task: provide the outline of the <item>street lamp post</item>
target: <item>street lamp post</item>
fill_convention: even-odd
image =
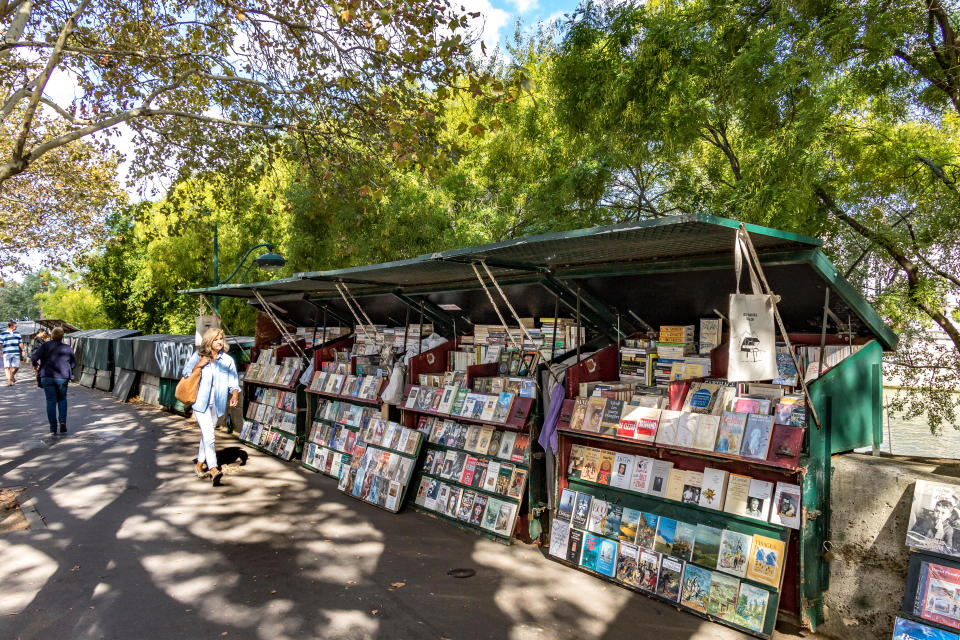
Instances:
[[[244,274],[255,264],[260,268],[269,271],[274,271],[283,267],[286,263],[286,259],[280,255],[273,252],[273,245],[269,243],[260,243],[248,249],[234,270],[223,280],[219,280],[218,233],[218,224],[213,224],[213,283],[215,287],[221,284],[227,284],[239,271],[253,251],[259,248],[266,248],[268,252],[260,255],[251,262]],[[218,313],[219,296],[215,295],[213,301],[214,311]]]

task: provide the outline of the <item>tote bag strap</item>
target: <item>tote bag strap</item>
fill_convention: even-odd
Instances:
[[[740,294],[740,285],[744,260],[746,264],[752,291],[754,295],[761,295],[762,291],[758,275],[753,263],[743,235],[746,231],[738,229],[736,235],[734,251],[735,259],[736,294]]]

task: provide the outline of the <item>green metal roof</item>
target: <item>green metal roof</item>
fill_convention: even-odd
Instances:
[[[266,298],[296,295],[335,301],[341,298],[334,284],[344,282],[356,297],[389,296],[400,291],[411,296],[480,289],[472,264],[484,261],[502,286],[539,283],[545,273],[567,283],[593,277],[602,288],[609,286],[609,278],[642,274],[714,271],[730,278],[715,285],[726,291],[733,290],[732,255],[739,222],[700,213],[659,219],[523,237],[490,244],[420,255],[411,259],[341,269],[300,273],[279,280],[188,290],[184,293],[251,298],[256,289]],[[895,347],[898,339],[857,291],[846,282],[820,250],[820,239],[754,225],[745,225],[764,265],[794,265],[805,267],[796,277],[816,280],[834,290],[832,306],[839,304],[856,317],[861,329],[876,337],[887,350]],[[822,300],[811,286],[802,293],[807,299],[798,311],[808,315]],[[781,287],[781,296],[791,295]],[[476,297],[464,301],[476,304]]]

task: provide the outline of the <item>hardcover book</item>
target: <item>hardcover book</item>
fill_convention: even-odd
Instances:
[[[716,568],[720,570],[739,577],[744,577],[747,570],[748,555],[752,544],[752,536],[730,530],[724,530],[721,536],[720,549]]]
[[[724,470],[706,467],[703,473],[703,484],[699,502],[700,506],[718,510],[722,510],[724,503],[724,499],[727,489],[729,473]]]
[[[636,538],[637,545],[646,549],[653,550],[656,542],[656,534],[659,522],[659,516],[653,513],[643,512],[639,523],[639,527]]]
[[[771,509],[770,523],[779,524],[794,529],[800,529],[801,499],[801,486],[793,484],[777,482]]]
[[[681,501],[690,504],[699,504],[702,490],[703,473],[691,470],[684,471],[684,477]]]
[[[716,567],[719,559],[719,553],[722,535],[722,530],[705,524],[697,524],[693,551],[692,556],[692,562],[707,567]]]
[[[675,602],[679,602],[684,564],[683,560],[668,556],[663,556],[661,561],[656,593],[664,598]]]
[[[617,536],[619,540],[633,543],[637,540],[640,523],[643,513],[632,508],[624,507],[622,512],[619,532]]]
[[[680,600],[681,604],[701,613],[707,613],[708,602],[712,572],[688,562],[685,567]]]
[[[786,542],[757,534],[753,536],[752,544],[746,568],[746,578],[771,586],[775,588],[779,588],[786,547]]]
[[[638,586],[641,589],[652,593],[655,592],[658,582],[660,563],[660,554],[654,551],[646,549],[640,549],[638,568],[639,573]]]
[[[770,443],[774,417],[770,415],[756,414],[749,414],[746,422],[740,454],[743,457],[761,460],[766,459]]]
[[[674,446],[678,444],[678,429],[681,415],[680,411],[662,410],[655,438],[656,444],[663,446]]]
[[[628,542],[620,542],[618,550],[615,577],[617,580],[631,586],[638,586],[638,556],[639,550],[635,545]]]
[[[735,455],[739,453],[741,445],[743,433],[747,417],[746,413],[724,412],[721,417],[716,444],[714,450],[719,453],[725,453]]]
[[[584,531],[571,528],[569,532],[567,549],[566,552],[566,560],[571,563],[579,565],[583,548]]]
[[[673,556],[687,561],[691,560],[693,547],[695,542],[696,526],[687,522],[677,521],[674,540],[672,547],[671,554]]]
[[[736,606],[739,593],[740,579],[720,572],[714,572],[711,577],[710,589],[708,600],[707,613],[729,622],[736,623]]]
[[[736,623],[755,632],[762,632],[766,616],[766,611],[769,598],[769,591],[745,582],[741,582],[737,603],[735,619]]]
[[[662,554],[668,555],[671,553],[676,532],[677,521],[671,518],[660,516],[658,522],[656,537],[654,544],[654,550]]]
[[[611,486],[623,489],[629,489],[634,465],[634,455],[617,452],[613,464],[613,472],[610,482]]]
[[[744,515],[748,517],[764,521],[769,520],[770,506],[774,486],[772,482],[751,478],[750,486],[747,501],[747,506]]]
[[[686,472],[685,470],[675,468],[671,468],[668,475],[667,484],[664,497],[678,502],[682,501]]]
[[[673,462],[657,459],[653,461],[652,469],[652,473],[649,486],[648,493],[661,497],[666,497],[668,477],[673,466]]]

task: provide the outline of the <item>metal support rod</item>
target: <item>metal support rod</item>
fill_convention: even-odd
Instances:
[[[418,331],[418,354],[422,353],[423,331],[423,326],[424,310],[422,301],[421,299],[420,305],[420,309]]]
[[[820,346],[818,354],[818,377],[823,371],[823,362],[825,355],[825,349],[827,322],[828,318],[831,314],[829,309],[830,293],[830,287],[825,287],[825,296],[823,310],[824,310],[821,328],[821,335]],[[799,369],[798,371],[798,378],[799,376]]]
[[[555,355],[556,341],[558,318],[557,316],[559,312],[559,296],[555,294],[555,304],[553,317],[554,327],[551,347],[550,362],[552,363]]]
[[[579,363],[581,358],[581,319],[580,308],[581,310],[580,301],[580,286],[577,284],[576,293],[576,320],[577,342],[577,363]]]
[[[777,305],[777,296],[774,295],[766,278],[757,253],[744,224],[740,223],[739,231],[749,252],[750,256],[756,267],[756,271],[773,307],[775,317],[782,336],[793,361],[806,400],[808,409],[818,430],[822,428],[821,422],[814,406],[804,377],[799,375],[799,368],[792,344],[788,335]]]

